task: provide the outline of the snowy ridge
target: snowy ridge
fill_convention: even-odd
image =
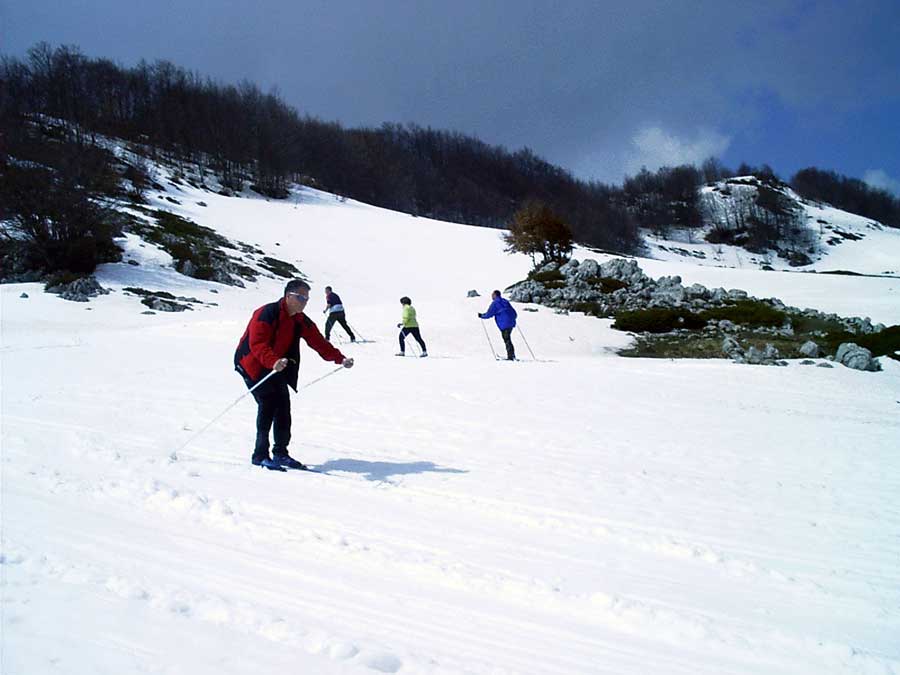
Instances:
[[[675,230],[665,239],[648,232],[644,235],[650,257],[660,260],[689,262],[695,265],[752,269],[790,270],[808,272],[844,271],[858,274],[900,276],[900,229],[885,226],[878,222],[828,205],[805,200],[785,184],[776,189],[799,211],[799,220],[807,231],[808,245],[804,250],[811,259],[810,264],[794,266],[774,252],[753,253],[740,246],[710,243],[704,240],[711,227],[688,231]],[[744,177],[705,186],[700,189],[700,204],[708,222],[718,223],[727,229],[733,228],[733,214],[740,203],[749,204],[755,199],[757,190],[755,177]]]
[[[630,338],[587,316],[519,311],[521,328],[541,362],[533,363],[519,333],[513,335],[523,363],[494,363],[476,312],[485,310],[488,293],[525,277],[529,261],[506,253],[496,231],[409,217],[303,188],[286,202],[226,197],[185,185],[169,185],[165,167],[156,168],[166,191],[150,194],[152,208],[166,209],[295,265],[314,283],[308,314],[322,326],[323,286],[330,283],[346,303],[349,323],[373,343],[337,345],[358,364],[295,395],[293,455],[333,475],[267,472],[248,464],[256,406],[248,398],[170,461],[170,453],[244,392],[231,364],[233,350],[253,309],[280,296],[283,280],[266,274],[243,289],[192,279],[174,272],[169,255],[135,236],[124,238],[125,261],[100,268],[97,278],[114,292],[81,305],[44,294],[35,283],[0,286],[2,309],[2,673],[719,673],[900,673],[900,502],[899,422],[900,364],[884,358],[881,374],[807,367],[764,368],[713,361],[628,360],[614,355]],[[649,275],[680,274],[686,282],[728,287],[891,324],[900,322],[900,280],[694,266],[680,259],[640,261]],[[404,293],[413,299],[432,359],[396,359],[396,326]],[[191,312],[148,315],[129,286],[203,299]],[[301,385],[333,369],[303,346]]]

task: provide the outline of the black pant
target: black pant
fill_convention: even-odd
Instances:
[[[270,380],[262,391],[254,391],[253,395],[258,405],[258,409],[256,425],[257,432],[253,456],[254,461],[269,458],[269,430],[274,426],[274,438],[273,455],[288,455],[288,445],[291,439],[291,422],[290,399],[288,386],[281,376],[276,375]]]
[[[513,328],[508,328],[500,331],[504,342],[506,347],[507,355],[507,360],[515,360],[515,350],[511,339],[511,335]]]
[[[428,351],[420,333],[419,327],[403,327],[399,335],[400,352],[405,352],[405,337],[411,334],[416,340],[420,346],[423,353]]]
[[[326,320],[325,329],[325,339],[330,341],[330,333],[335,322],[339,323],[347,333],[351,340],[351,341],[355,341],[355,337],[346,320],[344,311],[336,311],[329,314]]]

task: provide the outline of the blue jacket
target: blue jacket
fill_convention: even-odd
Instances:
[[[481,315],[481,318],[486,319],[494,317],[497,325],[500,330],[506,330],[515,327],[517,314],[516,311],[509,302],[504,298],[500,297],[493,300],[487,311]]]

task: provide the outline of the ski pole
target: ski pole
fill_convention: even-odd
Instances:
[[[483,320],[480,319],[480,321],[484,330],[485,336],[489,344],[490,348],[495,360],[499,360],[498,359],[497,355],[493,347],[492,341],[490,340],[488,332]]]
[[[259,382],[240,396],[230,405],[206,425],[170,454],[170,461],[178,461],[178,453],[197,438],[235,406],[245,397],[259,387],[277,372],[273,370]],[[298,390],[301,391],[342,370],[346,368],[342,365],[328,373],[305,384]]]
[[[521,336],[527,347],[531,355],[533,360],[537,361],[537,360],[526,338],[525,337],[523,332],[520,326],[517,325],[517,327]]]
[[[273,370],[255,385],[240,396],[217,416],[180,446],[170,454],[170,461],[178,461],[178,452],[180,452],[209,428],[242,400],[279,371]]]
[[[322,376],[303,385],[299,390],[303,390],[324,379],[346,368],[342,365],[337,367],[337,368]]]
[[[354,326],[348,322],[347,326],[348,325],[354,333],[358,341],[368,342],[368,339],[361,335],[355,326]]]

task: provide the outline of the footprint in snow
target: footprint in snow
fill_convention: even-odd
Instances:
[[[363,664],[369,668],[380,672],[389,673],[395,673],[399,671],[402,666],[402,661],[394,655],[389,653],[380,653],[368,656],[363,660]]]

